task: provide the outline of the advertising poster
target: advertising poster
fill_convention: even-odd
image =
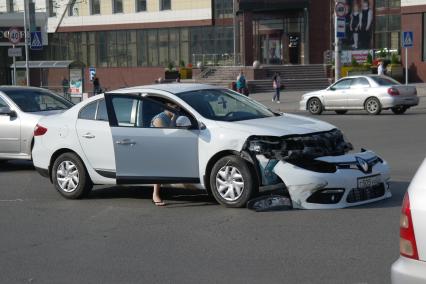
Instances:
[[[69,79],[70,85],[70,91],[71,95],[81,95],[83,92],[83,77],[82,70],[80,69],[70,69],[70,81]]]
[[[364,50],[372,48],[372,42],[374,19],[374,0],[344,0],[343,2],[345,6],[345,38],[342,39],[342,44],[343,50]]]

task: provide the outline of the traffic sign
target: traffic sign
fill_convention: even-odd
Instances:
[[[21,38],[21,34],[19,29],[14,27],[9,29],[9,41],[13,44],[18,44],[20,42]]]
[[[31,32],[30,48],[33,50],[41,50],[43,48],[42,41],[41,32],[39,31],[35,31],[37,32]]]
[[[9,48],[8,51],[8,56],[11,57],[21,57],[22,55],[22,49],[20,48]]]
[[[413,32],[411,31],[404,31],[403,33],[402,40],[402,44],[403,48],[409,48],[413,47],[413,40],[414,42]]]
[[[343,38],[345,38],[346,27],[346,23],[345,18],[337,18],[336,29],[336,37],[340,39]]]
[[[342,2],[337,2],[335,6],[335,12],[337,17],[344,17],[346,14],[347,13],[345,4]]]

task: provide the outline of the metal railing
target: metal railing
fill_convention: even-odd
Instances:
[[[234,65],[240,66],[242,63],[242,55],[237,53],[235,57],[234,54],[223,53],[225,54],[193,54],[192,57],[192,61],[195,66],[196,66],[200,61],[203,66],[236,66]]]

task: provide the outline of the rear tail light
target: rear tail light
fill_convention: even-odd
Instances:
[[[48,129],[38,124],[37,124],[34,129],[34,136],[40,136],[44,135],[47,131]]]
[[[406,257],[418,260],[419,259],[418,254],[415,237],[412,219],[408,191],[404,197],[401,213],[400,222],[400,254]]]
[[[392,96],[397,96],[401,94],[399,92],[396,88],[392,87],[391,88],[387,88],[389,89],[387,90],[388,94]]]

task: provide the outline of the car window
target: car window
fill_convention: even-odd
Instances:
[[[360,77],[360,78],[353,79],[351,84],[351,88],[363,88],[370,87],[370,85],[367,79],[365,78]]]
[[[352,80],[353,79],[344,79],[340,81],[333,85],[332,88],[336,90],[344,89],[348,89],[350,87]]]
[[[86,106],[80,110],[78,118],[81,119],[92,120],[96,119],[95,118],[97,107],[97,101],[92,103],[91,103]]]
[[[157,98],[150,97],[149,99],[144,99],[141,113],[142,117],[141,126],[146,127],[176,128],[176,119],[180,116],[185,116],[190,117],[186,111],[179,106],[172,102],[168,100]]]
[[[401,84],[397,81],[391,78],[384,77],[380,77],[376,76],[378,77],[371,77],[371,79],[375,81],[379,86],[386,86],[399,85]]]
[[[103,99],[102,99],[98,101],[98,103],[96,115],[96,120],[103,121],[108,121],[108,117],[105,100]]]
[[[141,104],[141,100],[139,98],[121,97],[113,97],[112,102],[115,114],[117,120],[118,126],[134,127],[137,126],[137,114]]]
[[[209,119],[221,121],[238,121],[276,116],[274,113],[261,104],[243,95],[224,89],[210,89],[204,90],[193,91],[177,94],[182,99],[197,111],[202,116]]]
[[[8,106],[4,100],[0,97],[0,107],[8,107]]]
[[[36,89],[15,89],[3,91],[23,112],[37,112],[55,110],[65,110],[73,106],[72,103],[48,91]]]

